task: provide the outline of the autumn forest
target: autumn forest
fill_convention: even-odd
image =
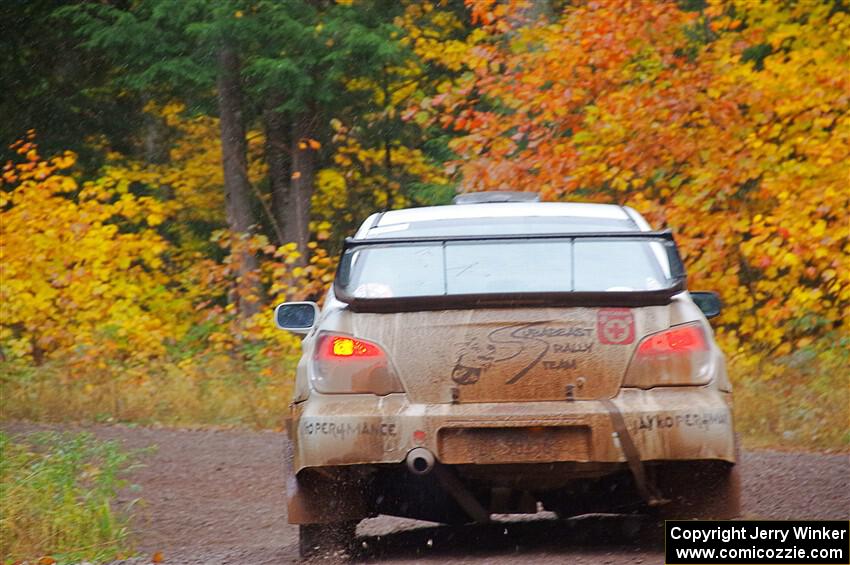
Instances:
[[[2,257],[0,356],[3,419],[277,426],[289,398],[299,339],[273,328],[270,309],[281,300],[320,299],[332,279],[341,243],[369,213],[383,209],[448,203],[457,192],[506,189],[537,192],[546,201],[612,202],[633,206],[659,228],[673,229],[687,264],[690,288],[718,291],[726,307],[713,324],[736,389],[736,424],[748,444],[847,448],[850,379],[850,5],[844,0],[529,1],[525,0],[115,0],[95,1],[4,3],[0,9],[3,95],[0,99],[0,253]]]

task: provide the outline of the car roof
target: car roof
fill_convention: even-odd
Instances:
[[[491,203],[462,204],[402,209],[374,214],[367,219],[355,235],[355,239],[385,235],[409,235],[415,237],[422,227],[428,226],[431,234],[442,231],[438,226],[442,224],[455,226],[450,232],[456,232],[459,223],[467,226],[469,234],[476,234],[484,225],[497,223],[506,226],[507,233],[521,233],[524,228],[537,233],[571,231],[571,226],[588,225],[599,231],[645,231],[651,228],[638,213],[628,207],[609,204],[562,202],[501,202]]]

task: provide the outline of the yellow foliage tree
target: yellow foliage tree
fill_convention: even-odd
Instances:
[[[0,196],[0,251],[2,255],[3,273],[0,300],[3,310],[0,339],[6,352],[15,357],[33,357],[40,361],[48,355],[61,355],[101,363],[110,356],[140,360],[163,353],[168,343],[179,339],[190,324],[185,312],[191,312],[191,303],[171,284],[165,267],[171,247],[156,229],[173,210],[166,204],[149,196],[135,196],[127,178],[114,169],[96,180],[79,184],[69,171],[76,161],[72,152],[50,159],[41,158],[32,137],[15,146],[23,161],[5,165]]]

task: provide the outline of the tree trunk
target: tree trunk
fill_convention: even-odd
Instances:
[[[287,238],[289,234],[284,231],[287,221],[286,211],[289,204],[290,178],[290,160],[288,155],[290,142],[286,116],[275,109],[283,102],[279,97],[273,96],[268,99],[263,116],[266,136],[266,143],[265,152],[272,203],[272,214],[275,224],[275,231],[279,238],[278,244],[282,245],[291,241]]]
[[[389,138],[389,134],[385,134],[384,145],[384,164],[387,183],[386,189],[387,193],[386,209],[391,211],[394,207],[395,193],[395,187],[392,178],[392,164],[391,143]]]
[[[304,114],[295,117],[293,121],[291,144],[292,168],[289,199],[284,212],[284,234],[287,241],[296,243],[301,254],[304,263],[308,258],[310,207],[315,174],[316,153],[309,142],[314,134],[315,127],[314,123],[315,119],[314,115]]]
[[[240,73],[240,62],[237,54],[232,47],[226,45],[221,47],[218,53],[218,75],[217,79],[225,195],[226,199],[226,215],[229,228],[235,235],[250,234],[256,222],[251,209],[251,189],[247,174],[247,146],[242,111],[242,99]],[[258,276],[258,262],[256,256],[244,250],[237,253],[237,270],[239,277],[236,301],[240,317],[247,318],[259,311],[261,292]]]
[[[145,112],[142,117],[141,138],[142,143],[140,147],[136,147],[136,153],[140,153],[142,159],[147,163],[162,164],[167,163],[169,159],[170,131],[164,117],[149,112]],[[143,107],[147,107],[152,97],[146,94],[142,96],[141,100]]]
[[[391,144],[390,121],[391,95],[389,89],[389,78],[386,66],[384,64],[382,76],[384,100],[385,109],[384,110],[383,138],[384,150],[384,162],[386,181],[386,201],[385,210],[391,210],[394,206],[394,189],[392,179],[392,167]]]

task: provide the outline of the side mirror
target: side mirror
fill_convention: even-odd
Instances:
[[[695,303],[707,318],[713,318],[719,315],[722,309],[722,302],[719,296],[716,292],[708,291],[698,291],[689,293]]]
[[[281,303],[275,309],[274,317],[276,326],[281,329],[300,334],[306,334],[311,331],[319,315],[319,309],[317,304],[313,302],[291,302],[289,303]]]

